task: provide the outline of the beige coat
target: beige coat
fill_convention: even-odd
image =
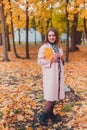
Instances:
[[[48,48],[46,47],[50,48],[50,47],[52,48],[50,44],[49,43],[45,43],[47,44],[44,44],[40,47],[38,55],[38,63],[41,67],[42,65],[43,75],[43,85],[44,99],[48,101],[56,101],[62,99],[64,99],[65,95],[64,90],[64,67],[61,60],[61,74],[60,87],[60,95],[58,91],[59,89],[58,89],[59,87],[59,78],[58,71],[59,73],[58,68],[58,64],[57,62],[51,63],[51,61],[49,60],[44,59],[43,53],[45,48]],[[59,49],[61,50],[59,50],[62,55],[63,53],[62,48]]]

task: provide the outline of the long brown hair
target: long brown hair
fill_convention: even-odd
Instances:
[[[49,42],[48,37],[49,32],[51,31],[55,33],[56,39],[55,44],[58,44],[59,43],[59,39],[58,32],[55,28],[50,28],[47,32],[46,36],[45,37],[44,43],[48,43]]]

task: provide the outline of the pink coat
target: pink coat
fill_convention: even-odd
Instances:
[[[59,100],[60,99],[64,99],[65,95],[64,90],[64,67],[61,60],[61,74],[60,89],[60,96],[59,96],[60,98],[58,99],[58,86],[59,88],[58,77],[59,77],[58,74],[58,64],[57,62],[53,63],[50,62],[52,61],[44,59],[43,55],[44,49],[48,47],[50,48],[50,47],[52,48],[50,44],[48,43],[45,44],[43,44],[40,48],[38,54],[38,63],[41,67],[42,65],[43,75],[43,85],[44,99],[48,101],[55,101]],[[59,50],[62,55],[63,53],[62,48],[59,49],[61,50]]]

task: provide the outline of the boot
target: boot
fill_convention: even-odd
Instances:
[[[47,113],[43,112],[40,116],[39,118],[41,125],[47,126]]]
[[[51,112],[48,112],[48,118],[50,118],[54,124],[55,123],[62,121],[62,119],[60,115],[54,115],[53,111],[49,111]]]

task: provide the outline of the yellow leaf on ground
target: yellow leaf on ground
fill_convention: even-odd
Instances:
[[[26,126],[26,130],[32,130],[32,128],[28,126]]]
[[[20,121],[24,121],[24,117],[21,115],[17,115],[17,120]]]

